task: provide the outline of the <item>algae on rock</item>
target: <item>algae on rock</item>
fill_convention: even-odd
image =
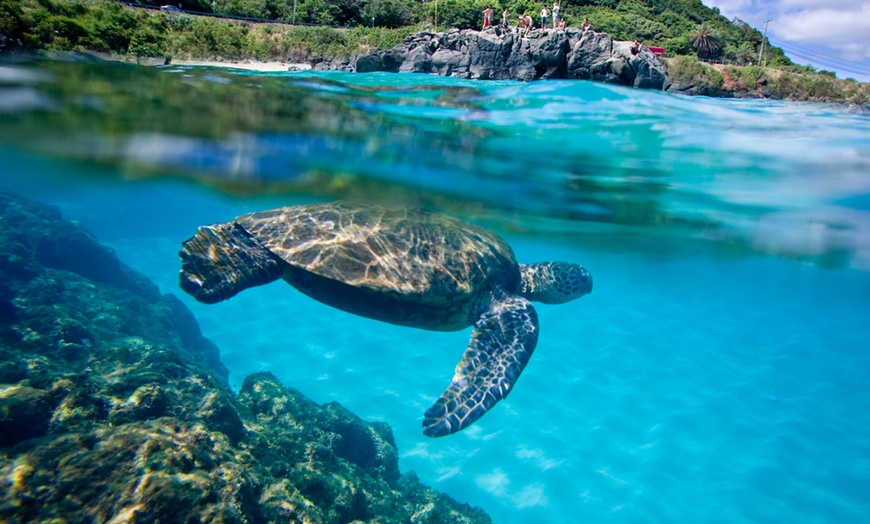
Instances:
[[[71,522],[349,522],[357,520],[380,522],[491,522],[487,515],[420,484],[413,472],[401,476],[392,431],[386,423],[366,423],[336,403],[320,406],[265,372],[247,377],[238,396],[232,394],[217,347],[203,337],[193,315],[174,295],[163,295],[142,275],[123,265],[112,252],[79,226],[62,219],[58,210],[0,190],[0,521],[16,523],[61,519]]]

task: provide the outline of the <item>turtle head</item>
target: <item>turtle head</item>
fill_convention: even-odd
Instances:
[[[522,278],[518,294],[529,300],[550,304],[558,304],[568,302],[592,292],[593,282],[591,274],[583,267],[574,263],[562,262],[545,262],[532,264],[520,264],[521,278]]]
[[[179,253],[182,263],[180,275],[180,287],[200,302],[212,304],[225,300],[250,287],[265,284],[276,280],[282,276],[282,264],[266,249],[237,223],[232,222],[200,227],[195,236],[183,243],[183,248]]]

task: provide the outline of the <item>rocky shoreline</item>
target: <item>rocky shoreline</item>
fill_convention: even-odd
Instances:
[[[367,53],[355,55],[348,60],[321,61],[312,63],[314,70],[343,70],[361,72],[383,71],[409,73],[426,73],[469,79],[510,80],[530,81],[541,79],[583,79],[649,89],[663,89],[667,87],[667,78],[664,67],[658,57],[644,47],[633,52],[631,42],[613,40],[607,33],[584,32],[573,28],[552,30],[548,29],[532,30],[528,36],[522,36],[514,29],[504,31],[498,26],[481,31],[452,29],[445,33],[420,32],[404,39],[402,43],[389,50],[373,49]]]
[[[237,396],[230,390],[217,347],[203,337],[192,313],[172,294],[161,294],[153,283],[123,264],[85,230],[61,218],[58,210],[0,190],[0,522],[272,522],[487,523],[492,521],[481,509],[469,507],[421,484],[413,473],[400,474],[393,433],[386,423],[366,423],[336,403],[320,406],[265,372],[248,377]]]

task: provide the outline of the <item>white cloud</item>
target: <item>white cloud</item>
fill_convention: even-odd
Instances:
[[[847,10],[843,9],[819,8],[785,12],[778,14],[780,25],[794,29],[799,35],[830,38],[838,40],[849,39],[855,41],[866,40],[870,39],[870,2],[858,8]]]
[[[702,0],[702,3],[710,7],[717,7],[723,10],[731,12],[736,12],[751,6],[753,4],[753,0],[717,0],[719,1]]]
[[[809,62],[817,67],[837,71],[841,66],[851,71],[841,71],[840,78],[849,76],[870,82],[870,0],[832,0],[824,2],[812,0],[704,0],[705,5],[718,7],[723,15],[729,18],[739,18],[762,31],[765,19],[772,19],[767,32],[773,44],[782,47],[796,63],[805,64]],[[855,71],[868,71],[866,75],[856,74]]]
[[[804,9],[815,9],[819,7],[821,2],[817,0],[782,0],[778,2],[763,2],[761,3],[776,5],[778,4],[787,10]],[[841,10],[855,10],[867,5],[867,0],[838,0],[834,1],[825,2],[825,7],[834,8]]]
[[[854,43],[852,44],[847,44],[841,48],[844,53],[844,57],[849,60],[860,61],[866,61],[870,62],[870,46],[863,43]]]

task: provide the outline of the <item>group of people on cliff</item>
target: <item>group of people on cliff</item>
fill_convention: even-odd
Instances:
[[[564,18],[560,17],[560,3],[557,1],[553,3],[552,11],[547,8],[546,5],[542,8],[540,15],[541,23],[541,28],[544,29],[548,27],[548,22],[551,18],[553,29],[563,29],[567,26]],[[534,22],[531,16],[524,14],[519,14],[517,17],[517,27],[523,36],[527,34],[534,28]],[[484,18],[483,29],[493,26],[494,9],[488,6],[483,12]],[[509,10],[505,8],[502,14],[502,20],[501,25],[504,30],[508,30],[510,17]],[[584,19],[581,29],[584,32],[591,31],[591,26],[588,19]]]

